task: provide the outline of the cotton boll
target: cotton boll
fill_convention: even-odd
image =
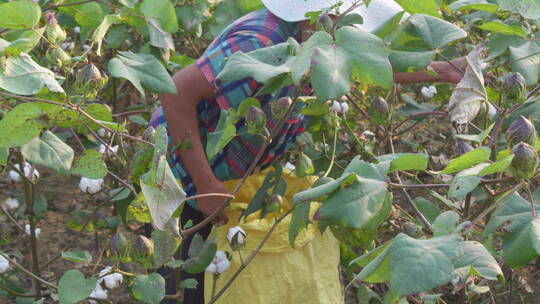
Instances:
[[[107,138],[110,137],[111,133],[107,130],[103,128],[100,128],[97,132],[99,136],[103,138]]]
[[[34,182],[35,181],[40,177],[39,171],[35,168],[32,167],[30,163],[26,162],[24,164],[24,168],[21,170],[19,164],[15,164],[14,167],[18,170],[23,172],[28,179]],[[17,183],[22,181],[21,177],[18,172],[14,170],[9,170],[8,175],[10,179],[13,183]]]
[[[102,144],[99,147],[99,153],[106,155],[112,156],[117,153],[118,149],[118,145],[114,146],[106,146]]]
[[[286,164],[285,162],[284,168],[289,170],[293,171],[297,168],[294,165],[289,162],[287,162]]]
[[[213,274],[219,274],[223,273],[228,270],[230,266],[230,262],[227,257],[224,251],[220,250],[217,250],[215,256],[213,260],[208,267],[207,266],[206,272]]]
[[[8,260],[1,255],[0,256],[0,273],[4,273],[8,271],[10,269],[10,265]]]
[[[230,261],[229,260],[225,258],[225,259],[219,261],[216,265],[216,272],[220,274],[225,272],[229,269],[230,265]]]
[[[103,278],[105,285],[108,289],[113,289],[118,287],[123,281],[123,276],[119,273],[113,273],[108,275],[107,275],[104,277]]]
[[[73,31],[77,34],[81,33],[80,32],[80,27],[76,26],[77,27],[74,27]]]
[[[437,90],[435,86],[431,86],[427,87],[423,86],[421,90],[421,93],[424,98],[430,99],[434,97],[437,93]]]
[[[8,198],[4,201],[4,205],[8,210],[12,210],[17,209],[20,205],[20,204],[18,200],[13,198]]]
[[[340,105],[341,109],[341,113],[345,115],[349,111],[349,107],[348,103],[344,102],[341,102]]]
[[[330,111],[338,113],[342,112],[341,111],[341,106],[339,102],[335,100],[334,101],[333,99],[332,104],[330,108]]]
[[[26,224],[25,227],[25,235],[26,233],[29,237],[31,234],[30,225],[28,224]],[[35,230],[34,230],[36,238],[38,238],[41,232],[41,229],[39,228],[35,228]]]
[[[82,177],[79,185],[81,192],[91,194],[97,193],[97,192],[101,191],[102,187],[103,187],[104,181],[103,179],[91,179],[83,177]]]
[[[102,300],[108,299],[107,290],[103,289],[99,282],[89,296],[90,298],[94,298]],[[89,300],[89,302],[93,304],[97,304],[97,301],[93,300]]]
[[[216,274],[217,268],[216,264],[212,263],[210,263],[207,267],[205,271],[206,272],[212,274]]]
[[[245,245],[246,234],[244,230],[239,226],[236,226],[229,229],[227,234],[227,238],[230,245],[233,250],[237,250]]]
[[[362,134],[363,137],[368,140],[372,140],[375,139],[375,135],[372,131],[368,130],[365,130]]]

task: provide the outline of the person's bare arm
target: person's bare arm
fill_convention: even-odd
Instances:
[[[199,126],[197,108],[197,104],[204,99],[211,98],[214,94],[214,90],[196,65],[193,64],[174,74],[173,79],[178,91],[178,95],[168,94],[161,95],[160,98],[163,108],[169,131],[172,138],[172,144],[176,145],[186,138],[190,139],[192,144],[190,149],[179,150],[180,160],[182,165],[191,176],[197,189],[197,194],[216,193],[229,193],[223,185],[215,176],[206,157],[199,133]],[[217,197],[197,199],[197,206],[202,213],[207,217],[210,215],[223,203],[224,199]],[[226,222],[227,218],[224,211],[219,216],[219,222]]]
[[[431,63],[430,68],[437,74],[435,75],[430,74],[423,70],[415,72],[400,72],[394,74],[394,82],[399,83],[407,83],[430,82],[445,82],[458,83],[463,77],[463,73],[467,65],[465,58],[461,57],[451,61],[453,64],[443,61],[436,61]]]

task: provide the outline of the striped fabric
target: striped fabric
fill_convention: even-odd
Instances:
[[[267,10],[263,9],[246,15],[230,25],[212,42],[205,52],[195,63],[202,72],[209,83],[215,87],[215,98],[201,101],[198,105],[200,136],[204,146],[206,146],[207,134],[214,131],[218,122],[221,109],[237,108],[245,98],[254,96],[263,87],[251,78],[233,82],[221,82],[215,78],[226,64],[227,58],[237,51],[247,52],[284,42],[291,36],[300,42],[298,23],[288,23],[276,17]],[[240,120],[236,125],[237,135],[210,163],[216,177],[221,180],[237,179],[242,177],[253,160],[264,140],[261,136],[248,134],[244,121]],[[265,152],[258,164],[262,169],[266,168],[282,155],[299,134],[304,131],[305,119],[301,114],[296,113],[285,123],[279,133]],[[277,122],[272,118],[270,102],[284,96],[291,96],[297,91],[293,85],[282,89],[273,96],[269,94],[256,96],[268,118],[267,129],[272,130]],[[177,178],[181,179],[183,185],[188,196],[196,193],[195,187],[189,174],[183,169],[178,153],[174,153],[169,160],[172,169]],[[153,115],[150,124],[155,127],[166,124],[162,108],[158,108]],[[192,208],[195,205],[190,201]]]

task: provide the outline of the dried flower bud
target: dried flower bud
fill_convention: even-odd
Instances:
[[[506,141],[508,146],[512,147],[520,142],[524,142],[534,146],[537,138],[537,133],[535,127],[532,122],[523,116],[520,116],[512,122],[508,128],[506,132]]]
[[[379,96],[378,96],[374,98],[372,104],[372,109],[385,114],[389,113],[389,106],[385,99]]]
[[[152,126],[148,126],[150,127],[147,127],[143,134],[143,139],[147,141],[152,142],[154,141],[154,137],[156,132],[155,128],[152,127]]]
[[[388,123],[389,117],[390,108],[388,104],[385,99],[379,96],[373,99],[372,104],[370,108],[369,114],[370,114],[371,121],[370,121],[372,125],[385,125]]]
[[[459,142],[456,148],[457,156],[460,156],[474,149],[471,145],[465,142]]]
[[[538,167],[539,163],[539,157],[535,149],[528,144],[523,142],[514,146],[511,153],[515,155],[510,166],[510,170],[514,176],[522,178],[529,178],[533,177]]]
[[[501,85],[504,92],[508,97],[517,99],[519,100],[524,98],[527,84],[523,76],[518,72],[511,72],[504,75],[500,78]]]
[[[66,38],[67,36],[65,32],[58,24],[54,13],[49,13],[46,15],[47,21],[47,26],[45,32],[47,39],[52,43],[59,43],[63,42]]]
[[[135,256],[146,257],[153,255],[154,249],[153,241],[143,236],[139,235],[135,240],[133,244],[132,251],[132,252]]]
[[[290,97],[286,96],[286,97],[279,98],[276,102],[272,103],[272,112],[273,116],[277,119],[281,119],[287,112],[292,103],[292,101]]]
[[[129,242],[125,236],[122,233],[118,232],[112,236],[110,240],[111,252],[114,254],[119,255],[123,255],[127,253],[129,249]]]
[[[316,26],[317,24],[317,29],[321,31],[326,31],[328,32],[332,30],[334,25],[334,22],[331,17],[327,14],[321,14],[317,20]]]
[[[94,64],[90,63],[89,64],[78,70],[76,75],[77,81],[81,83],[82,84],[90,82],[98,83],[102,80],[102,76],[100,71],[99,70]]]
[[[259,108],[254,106],[250,106],[247,110],[245,114],[245,119],[248,130],[248,133],[253,135],[263,131],[265,130],[267,118],[265,113]]]
[[[246,233],[240,226],[236,226],[234,227],[229,228],[227,235],[227,239],[230,245],[233,250],[237,250],[245,246],[246,237]]]

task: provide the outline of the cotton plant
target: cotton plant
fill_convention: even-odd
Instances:
[[[4,201],[3,206],[8,210],[13,210],[17,209],[20,205],[20,203],[17,199],[9,197]]]
[[[230,262],[226,255],[224,251],[220,250],[217,250],[215,256],[212,261],[208,266],[206,269],[206,272],[212,274],[221,274],[227,271],[228,270],[230,266]]]
[[[91,179],[84,177],[82,177],[79,184],[79,187],[82,193],[94,194],[102,190],[104,184],[104,180],[102,179]]]
[[[39,171],[29,163],[24,161],[24,165],[22,171],[19,164],[15,164],[14,167],[18,170],[23,172],[26,178],[33,182],[37,181],[39,179],[40,175]],[[18,183],[22,181],[22,179],[17,170],[10,170],[8,173],[9,179],[14,183]]]
[[[98,284],[102,284],[102,283],[109,289],[114,289],[120,286],[120,285],[123,281],[123,277],[122,274],[114,272],[113,271],[112,267],[109,266],[100,271],[99,275]]]
[[[31,228],[29,224],[26,224],[25,227],[25,234],[29,236],[31,235]],[[34,231],[36,238],[41,234],[41,229],[39,228],[35,228]]]

